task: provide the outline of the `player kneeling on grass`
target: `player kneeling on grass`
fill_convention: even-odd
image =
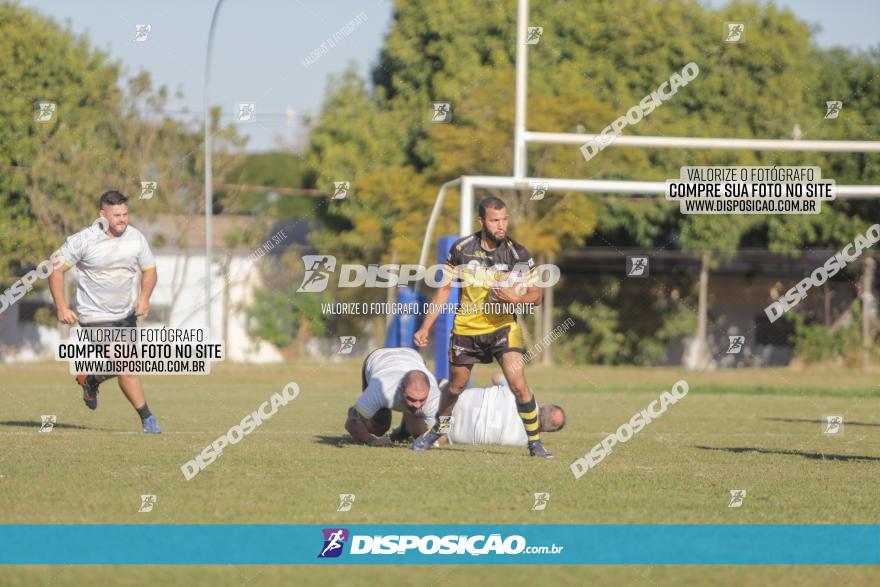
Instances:
[[[362,370],[362,394],[349,409],[345,427],[354,440],[374,446],[392,446],[394,439],[401,439],[407,435],[419,436],[434,424],[434,415],[439,407],[440,390],[434,377],[427,368],[420,354],[411,348],[381,348],[373,351],[365,358]],[[391,425],[392,411],[402,412],[403,416],[400,427],[392,433],[391,437],[384,436]]]
[[[100,217],[106,220],[107,231],[96,234],[80,234],[66,240],[60,249],[56,259],[59,265],[48,277],[50,291],[56,306],[57,319],[67,325],[78,321],[81,328],[97,328],[101,327],[132,328],[137,326],[137,316],[147,317],[149,313],[149,299],[157,281],[154,258],[144,235],[134,227],[128,225],[128,211],[127,198],[119,192],[109,191],[100,196]],[[118,385],[139,415],[145,433],[161,433],[160,429],[146,402],[140,377],[133,374],[118,374]],[[89,409],[96,410],[100,383],[117,375],[95,375],[82,373],[75,380],[82,388],[84,402]],[[75,266],[78,271],[76,313],[66,304],[63,273]],[[140,272],[140,294],[134,299],[135,283]],[[83,232],[95,230],[87,227]]]

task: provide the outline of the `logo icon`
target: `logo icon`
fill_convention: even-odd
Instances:
[[[339,336],[340,348],[337,354],[350,354],[354,348],[356,341],[356,336]]]
[[[839,114],[842,109],[843,103],[842,101],[826,101],[826,113],[823,119],[834,119],[838,118]]]
[[[840,435],[843,431],[844,419],[842,415],[826,415],[823,419],[823,434],[828,435]]]
[[[41,415],[41,423],[40,427],[39,432],[51,432],[53,429],[56,422],[57,424],[57,419],[56,415]]]
[[[437,432],[443,435],[447,434],[451,427],[453,417],[451,416],[438,416],[437,427]]]
[[[336,260],[335,256],[325,255],[304,255],[303,262],[306,269],[302,284],[297,291],[298,293],[307,292],[320,292],[324,291],[329,283],[329,275],[335,270]]]
[[[349,536],[348,530],[343,528],[327,528],[329,529],[321,529],[324,537],[322,551],[319,553],[318,558],[334,558],[339,557],[342,553],[344,545]]]
[[[739,42],[742,38],[745,29],[744,23],[737,23],[730,22],[726,23],[727,33],[725,38],[725,42]]]
[[[54,102],[39,102],[36,109],[35,120],[38,123],[48,123],[53,121],[55,113],[57,109],[57,104]]]
[[[133,42],[144,42],[148,40],[149,35],[151,31],[151,24],[135,24],[136,34]]]
[[[742,506],[747,493],[746,490],[738,490],[730,490],[730,494],[731,498],[728,507],[731,508],[738,508]]]
[[[255,122],[256,118],[256,103],[237,103],[237,120],[240,122]]]
[[[528,27],[528,30],[526,44],[530,45],[534,45],[539,43],[543,34],[543,27]]]
[[[634,256],[627,256],[626,260],[627,274],[628,277],[633,277],[644,278],[649,276],[649,261],[648,257]]]
[[[546,182],[533,182],[531,185],[533,192],[529,200],[543,200],[546,192],[550,185]]]
[[[534,493],[534,504],[530,511],[541,511],[545,510],[549,502],[550,498],[550,493]]]
[[[141,495],[141,504],[138,510],[139,513],[147,513],[152,511],[154,506],[157,501],[156,495]]]
[[[356,497],[355,494],[339,494],[339,498],[340,502],[336,512],[346,512],[351,510]]]
[[[334,183],[334,191],[332,199],[344,199],[347,195],[350,188],[350,181],[338,181]]]
[[[744,346],[745,336],[729,336],[729,346],[727,350],[727,354],[739,354]]]
[[[141,181],[141,192],[140,199],[150,199],[154,196],[157,189],[157,181]]]
[[[451,122],[452,118],[452,106],[450,102],[431,102],[433,111],[432,115],[431,122],[446,123]]]

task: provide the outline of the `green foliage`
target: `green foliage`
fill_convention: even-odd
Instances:
[[[247,330],[249,335],[266,341],[283,349],[292,345],[305,325],[308,329],[308,334],[319,337],[325,333],[324,317],[321,310],[321,303],[330,301],[330,297],[323,294],[295,295],[296,286],[285,292],[266,288],[255,290],[253,302],[247,307]]]
[[[251,154],[244,157],[240,164],[228,173],[228,181],[236,184],[289,187],[305,185],[308,168],[305,158],[299,155],[279,152]],[[263,191],[243,191],[239,194],[221,190],[217,194],[217,199],[224,213],[264,214],[277,218],[290,218],[311,219],[315,217],[317,199],[312,196],[285,194],[279,194],[276,203],[269,198],[270,189]]]
[[[860,365],[862,348],[861,337],[861,304],[856,300],[850,307],[851,319],[837,329],[831,328],[817,322],[810,322],[803,313],[795,312],[790,312],[786,318],[793,323],[794,332],[791,336],[791,341],[794,345],[795,357],[806,364],[841,363],[853,368]]]
[[[623,292],[619,282],[610,277],[601,281],[601,293],[590,290],[584,297],[597,299],[589,306],[576,300],[556,310],[556,321],[561,322],[570,316],[575,319],[575,326],[556,342],[558,349],[557,355],[563,362],[610,365],[633,364],[648,365],[663,362],[667,357],[666,345],[693,333],[696,323],[696,316],[680,298],[678,283],[659,283],[648,292]]]
[[[657,332],[655,338],[659,341],[664,343],[676,340],[680,340],[687,336],[692,336],[697,327],[697,315],[695,311],[687,311],[683,306],[678,306],[663,314],[663,325]]]
[[[106,53],[91,49],[83,38],[78,38],[52,21],[20,6],[0,3],[0,118],[4,121],[0,128],[0,207],[4,212],[0,220],[0,278],[5,281],[20,273],[22,265],[37,264],[62,242],[63,237],[90,224],[96,217],[96,201],[103,187],[100,177],[112,168],[111,154],[115,146],[107,114],[119,108],[121,97],[117,87],[119,64],[110,61]],[[54,101],[57,107],[52,123],[37,123],[35,118],[37,102]],[[80,199],[84,193],[93,198],[92,206],[83,207]]]
[[[262,289],[254,292],[254,298],[248,309],[248,325],[247,330],[249,335],[264,340],[281,348],[288,346],[292,343],[299,326],[299,317],[297,313],[292,311],[292,307],[288,302],[287,297],[284,293]],[[298,296],[302,299],[307,296]]]
[[[175,216],[177,232],[168,239],[172,245],[183,246],[192,239],[192,219],[203,212],[201,181],[203,168],[201,120],[179,120],[166,116],[171,96],[165,87],[154,88],[149,75],[143,71],[123,81],[118,63],[110,60],[105,52],[91,48],[86,36],[75,36],[71,31],[29,9],[6,3],[0,5],[0,116],[4,122],[0,127],[0,206],[5,210],[0,220],[0,282],[9,282],[49,256],[69,235],[91,224],[98,215],[98,197],[111,188],[126,193],[134,226],[160,213]],[[219,110],[214,109],[214,175],[218,184],[237,162],[243,143],[233,125],[219,126]],[[35,118],[36,103],[46,101],[58,103],[51,123],[38,123]],[[150,199],[140,200],[141,181],[157,181],[158,194]],[[45,324],[46,314],[40,313],[36,321]],[[36,287],[46,287],[41,279]]]
[[[301,259],[302,249],[293,244],[280,256],[265,256],[258,263],[259,275],[253,301],[243,308],[247,316],[247,329],[250,336],[267,341],[292,354],[304,352],[304,344],[310,336],[323,336],[328,330],[328,317],[323,314],[320,304],[331,302],[334,298],[328,293],[314,293],[304,294],[296,292],[302,280],[304,270]]]
[[[302,157],[288,153],[257,153],[248,155],[229,175],[230,180],[240,183],[273,186],[291,186],[300,185],[306,172],[306,164]]]
[[[596,303],[589,306],[574,302],[567,309],[567,313],[583,325],[584,331],[573,335],[565,341],[565,352],[573,358],[580,358],[582,362],[593,364],[618,364],[628,362],[632,353],[632,333],[625,333],[618,330],[619,312],[603,303]]]
[[[92,49],[85,37],[78,37],[52,20],[17,5],[1,4],[0,9],[0,58],[5,65],[0,72],[0,116],[5,121],[0,130],[0,205],[5,210],[0,225],[0,277],[6,279],[21,272],[21,267],[37,263],[59,246],[65,237],[88,225],[97,217],[97,200],[102,192],[115,188],[130,196],[132,216],[141,217],[161,212],[185,215],[198,213],[200,199],[195,197],[202,167],[200,151],[201,133],[190,124],[165,117],[169,96],[166,87],[154,89],[147,73],[141,73],[128,80],[126,92],[120,91],[120,66],[101,51]],[[232,126],[217,129],[215,164],[218,179],[228,171],[243,143]],[[35,105],[45,100],[58,103],[53,121],[47,124],[35,122]],[[158,181],[158,196],[150,200],[138,201],[141,180]]]
[[[569,2],[539,2],[530,7],[530,21],[545,27],[541,42],[529,47],[529,128],[551,131],[600,131],[690,60],[700,65],[699,77],[626,133],[674,136],[711,136],[789,138],[797,124],[808,138],[870,138],[869,113],[879,111],[875,77],[880,69],[877,52],[862,54],[815,49],[809,27],[786,8],[741,1],[713,11],[693,1],[606,0],[591,3],[589,10]],[[325,106],[312,128],[309,161],[316,186],[348,178],[363,206],[331,206],[327,213],[328,233],[315,235],[320,249],[375,262],[392,248],[410,259],[420,243],[420,232],[441,183],[464,174],[511,174],[516,2],[425,3],[397,0],[392,24],[370,87],[352,69],[331,82]],[[603,238],[644,247],[677,247],[698,252],[734,254],[744,236],[772,250],[789,251],[835,239],[853,215],[850,205],[872,210],[875,204],[827,204],[820,216],[739,216],[683,217],[672,203],[632,203],[619,196],[605,203],[581,194],[551,194],[541,202],[529,202],[528,195],[498,192],[512,204],[513,235],[536,251],[551,255],[567,247],[578,246],[597,229]],[[826,177],[854,183],[877,182],[880,157],[739,151],[608,149],[588,163],[572,146],[531,146],[528,175],[659,180],[677,176],[682,165],[821,164]],[[836,125],[822,119],[827,96],[846,97],[845,119]],[[430,123],[430,101],[451,100],[455,116],[452,124]],[[748,33],[745,43],[723,43],[724,22],[745,20]],[[442,233],[455,232],[456,208],[449,204],[437,230]],[[396,225],[404,209],[408,223]],[[336,243],[328,235],[341,233]]]

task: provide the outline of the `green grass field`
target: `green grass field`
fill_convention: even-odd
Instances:
[[[529,367],[528,375],[539,400],[563,404],[570,418],[564,431],[548,436],[546,444],[558,457],[550,462],[527,458],[525,448],[457,446],[417,455],[403,448],[375,449],[349,444],[343,429],[345,413],[360,389],[360,359],[338,363],[301,363],[288,366],[249,367],[217,364],[209,377],[145,377],[148,401],[165,432],[160,437],[142,435],[136,415],[113,382],[104,383],[97,412],[86,410],[64,364],[0,366],[0,456],[0,522],[9,523],[541,523],[879,523],[880,393],[876,376],[844,372],[798,372],[786,369],[734,370],[694,374],[677,369]],[[134,584],[157,580],[165,584],[416,584],[420,585],[475,584],[499,577],[511,584],[533,584],[523,569],[483,566],[301,568],[297,567],[164,567],[146,572],[143,567],[7,567],[0,570],[0,584]],[[573,586],[591,579],[606,584],[868,584],[880,578],[877,568],[689,567],[586,568],[554,566],[538,570],[541,581]],[[688,381],[691,393],[577,481],[568,465],[681,378]],[[188,483],[179,467],[291,380],[300,385],[301,395]],[[821,419],[826,413],[845,416],[843,435],[822,435]],[[357,499],[351,512],[336,513],[339,493],[354,493]],[[551,493],[546,511],[531,511],[534,491]],[[748,490],[741,508],[728,508],[730,489]],[[141,493],[157,495],[153,512],[138,513]],[[38,432],[41,414],[57,415],[54,431]],[[492,371],[486,366],[476,370],[475,384],[486,385]]]

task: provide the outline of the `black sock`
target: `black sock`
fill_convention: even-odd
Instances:
[[[89,375],[86,377],[86,381],[87,385],[91,386],[95,386],[99,385],[100,381],[99,383],[94,375]]]
[[[137,412],[142,420],[142,421],[147,419],[152,415],[146,403],[141,407],[136,409]]]

